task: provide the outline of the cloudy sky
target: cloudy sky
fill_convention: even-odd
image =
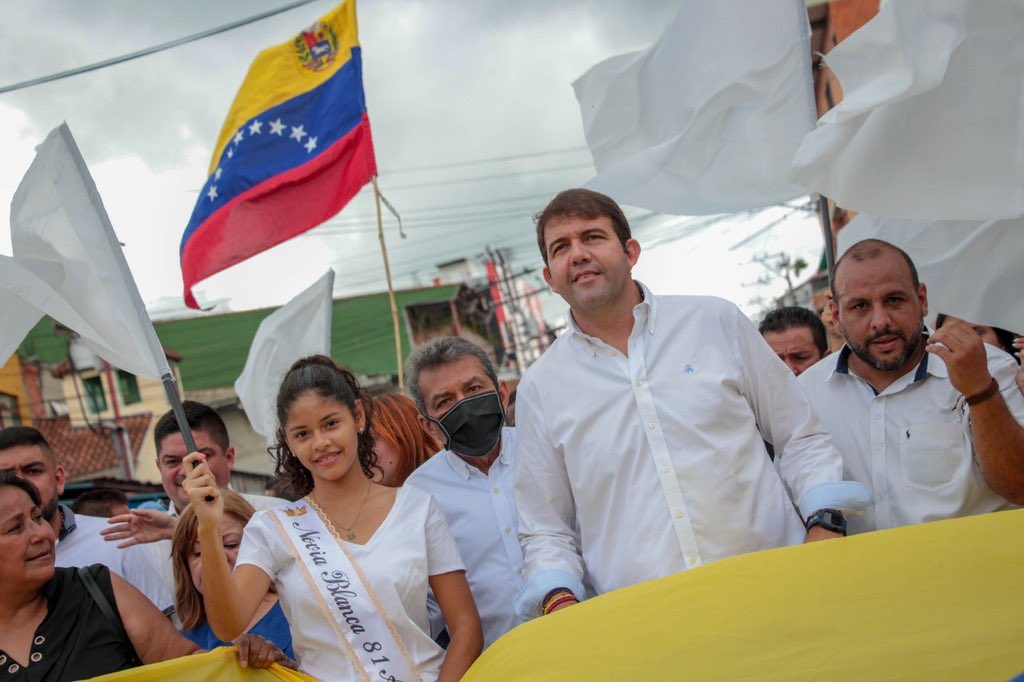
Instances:
[[[480,259],[487,247],[505,248],[516,270],[539,265],[530,217],[559,190],[582,184],[594,175],[571,82],[606,57],[650,46],[674,16],[679,0],[568,0],[555,3],[542,0],[360,0],[359,15],[366,95],[383,191],[403,216],[408,239],[399,239],[395,222],[387,222],[389,249],[397,287],[430,284],[437,263],[461,258]],[[155,316],[182,312],[178,244],[206,174],[219,129],[252,58],[261,49],[287,40],[336,5],[335,0],[321,0],[214,37],[109,68],[0,95],[0,252],[10,254],[8,205],[39,141],[66,119],[90,167],[143,296]],[[133,0],[5,0],[0,6],[0,86],[100,61],[242,19],[288,3],[283,0],[140,2]],[[724,220],[653,215],[630,209],[636,235],[645,249],[635,274],[657,292],[718,294],[754,313],[759,309],[752,299],[779,295],[783,283],[752,285],[766,270],[750,260],[757,254],[783,251],[816,263],[822,248],[815,218],[777,208]],[[385,287],[371,192],[364,190],[337,218],[311,232],[213,278],[196,289],[201,302],[217,302],[217,312],[281,304],[313,281],[329,265],[336,269],[336,296],[381,290]],[[551,319],[565,314],[551,296],[544,305]],[[540,286],[539,270],[527,278]]]

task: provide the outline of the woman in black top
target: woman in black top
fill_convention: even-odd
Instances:
[[[190,654],[197,650],[197,646],[180,635],[167,618],[138,590],[99,564],[85,569],[54,569],[55,543],[53,531],[40,512],[40,495],[33,485],[6,472],[0,474],[0,682],[23,680],[54,682],[79,680]],[[248,650],[248,664],[253,667],[266,667],[281,653],[274,648]],[[91,593],[86,583],[93,582],[102,598]]]

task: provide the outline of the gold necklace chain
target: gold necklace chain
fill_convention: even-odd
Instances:
[[[347,526],[341,525],[346,532],[344,539],[351,541],[356,540],[356,535],[353,530],[368,499],[369,491],[373,484],[368,481],[365,494],[362,502],[357,510],[356,515],[351,525]],[[314,509],[322,517],[330,532],[337,537],[343,537],[337,530],[329,516],[323,508],[316,501],[312,493],[310,493],[307,498]]]

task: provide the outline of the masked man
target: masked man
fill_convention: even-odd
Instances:
[[[513,611],[513,599],[523,586],[523,554],[517,537],[518,523],[513,494],[514,429],[504,428],[508,391],[505,383],[498,381],[492,364],[483,349],[459,337],[436,338],[410,355],[406,373],[409,391],[419,410],[421,427],[447,446],[409,476],[406,483],[433,493],[447,520],[466,565],[469,584],[480,613],[486,647],[523,621]]]

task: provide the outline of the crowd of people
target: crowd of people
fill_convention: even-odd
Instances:
[[[370,396],[353,374],[322,355],[297,360],[278,389],[274,496],[237,494],[228,486],[236,453],[217,411],[193,401],[183,405],[198,451],[189,453],[177,422],[169,412],[154,427],[158,462],[168,506],[130,510],[116,494],[81,500],[75,511],[60,503],[65,474],[45,439],[30,426],[0,430],[0,674],[12,679],[77,679],[222,646],[236,646],[245,665],[283,663],[319,679],[459,680],[481,652],[515,627],[612,590],[697,568],[739,554],[1017,507],[1024,504],[1024,376],[1014,355],[1024,344],[1016,335],[944,316],[929,330],[927,289],[906,252],[873,239],[853,245],[838,261],[825,315],[793,307],[770,312],[757,329],[735,305],[714,297],[659,296],[631,276],[642,250],[618,204],[600,193],[575,188],[558,194],[535,219],[546,283],[570,305],[569,328],[528,371],[516,389],[515,427],[509,418],[511,393],[483,349],[459,337],[437,338],[416,349],[407,360],[408,395]]]

